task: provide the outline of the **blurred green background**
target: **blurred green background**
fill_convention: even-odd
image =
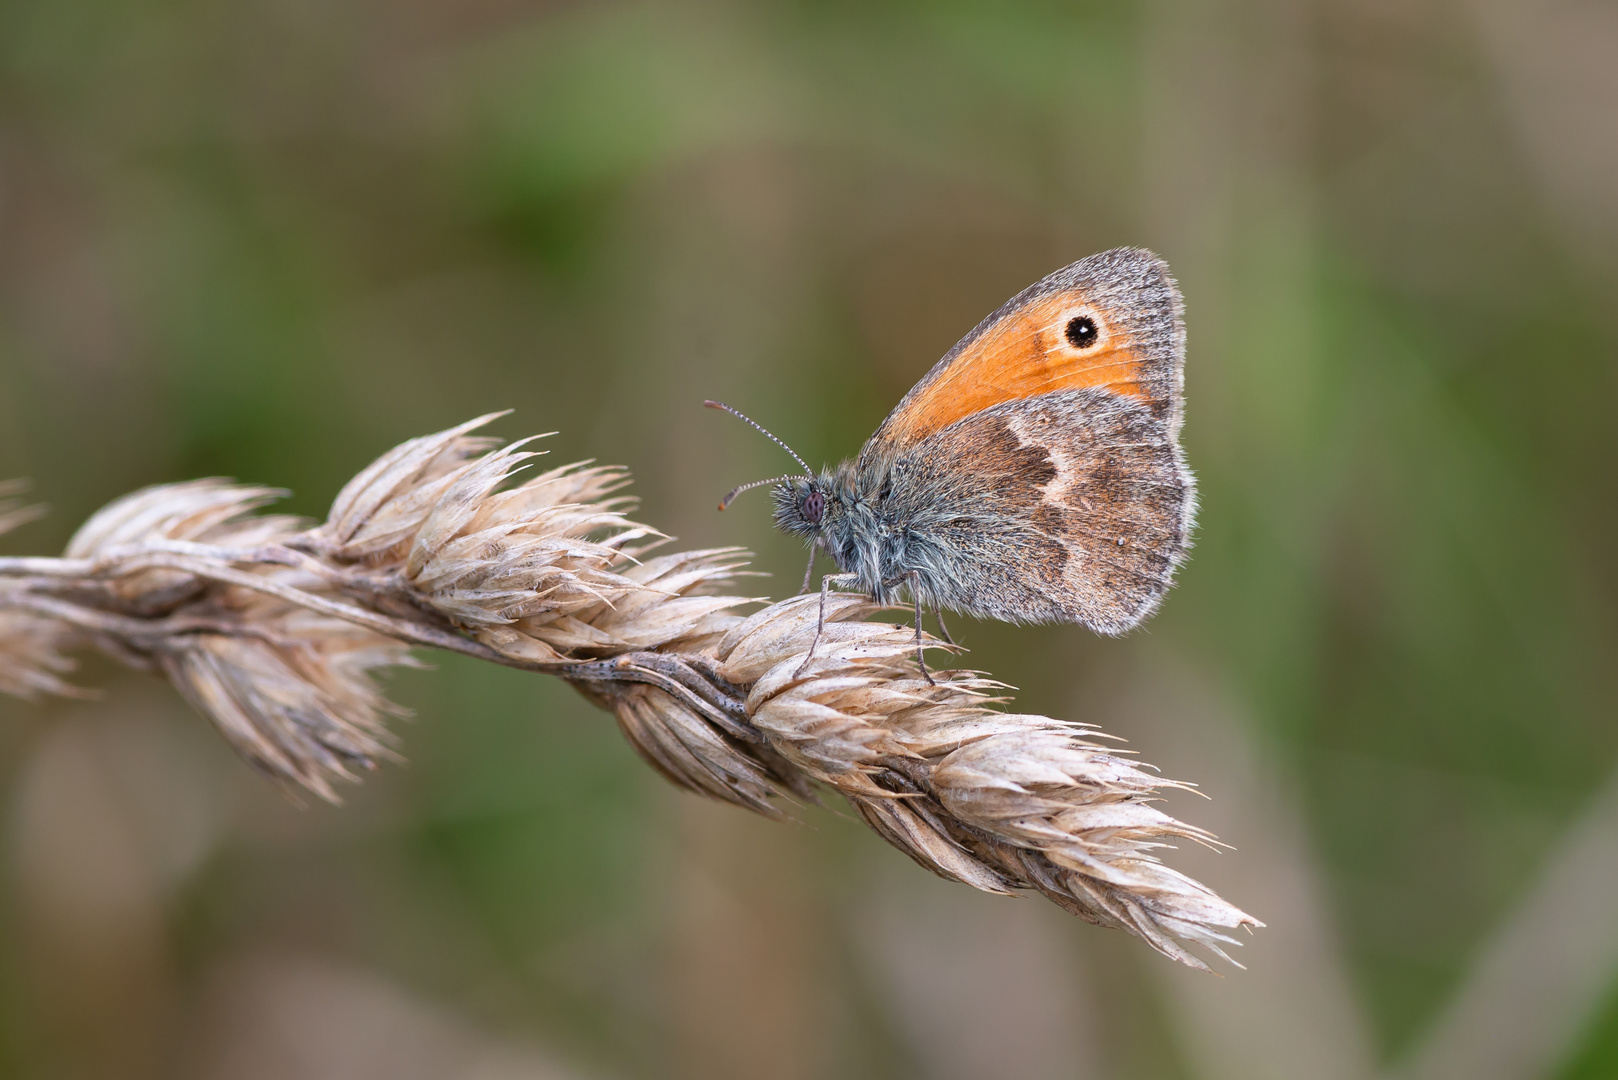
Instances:
[[[1,540],[5,553],[50,553],[93,508],[140,485],[212,474],[288,487],[292,510],[320,516],[343,480],[392,443],[508,406],[503,436],[554,430],[554,460],[597,458],[633,468],[645,518],[693,545],[748,544],[778,596],[796,590],[802,554],[770,530],[763,494],[714,514],[718,494],[786,464],[774,447],[699,402],[718,396],[756,415],[814,463],[850,455],[907,387],[992,307],[1053,268],[1115,244],[1146,244],[1169,259],[1188,298],[1187,447],[1204,499],[1193,560],[1150,629],[1114,642],[1071,628],[955,627],[977,665],[1020,687],[1022,708],[1098,723],[1213,798],[1169,803],[1238,849],[1170,857],[1267,922],[1223,980],[1177,968],[1121,934],[1087,927],[1036,900],[1003,901],[928,877],[833,808],[781,826],[669,790],[583,701],[546,680],[450,659],[392,679],[408,764],[373,775],[341,808],[288,806],[162,684],[92,661],[100,703],[0,704],[0,1074],[22,1077],[1275,1077],[1602,1077],[1618,1075],[1618,581],[1618,8],[1569,0],[1154,0],[1142,3],[537,3],[520,0],[8,0],[0,6],[0,477],[29,476],[52,516]]]

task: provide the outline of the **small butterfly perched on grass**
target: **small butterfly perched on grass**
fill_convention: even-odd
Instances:
[[[1183,301],[1164,261],[1146,250],[1119,248],[1081,259],[1024,290],[980,323],[907,393],[854,459],[815,474],[787,445],[726,404],[706,402],[743,418],[791,453],[805,473],[742,485],[725,496],[720,508],[749,488],[774,484],[775,524],[810,543],[809,588],[816,552],[826,552],[841,571],[822,580],[822,607],[829,588],[855,586],[884,603],[906,590],[916,610],[918,651],[923,607],[941,615],[944,610],[1017,623],[1079,623],[1108,636],[1127,632],[1155,611],[1186,554],[1195,511],[1195,485],[1178,441],[1183,418]]]

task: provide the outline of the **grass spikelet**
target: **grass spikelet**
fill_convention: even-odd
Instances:
[[[83,692],[61,677],[74,669],[75,663],[65,652],[77,643],[72,629],[57,620],[36,616],[24,611],[6,610],[6,590],[0,582],[0,693],[31,700],[44,695],[69,696],[85,696]]]

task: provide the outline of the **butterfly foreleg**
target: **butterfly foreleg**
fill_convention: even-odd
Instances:
[[[952,646],[956,644],[945,623],[941,608],[935,610],[935,617],[937,621],[942,639],[948,644]]]
[[[809,648],[794,675],[795,679],[802,676],[813,656],[823,631],[827,598],[831,587],[834,581],[841,587],[858,583],[858,574],[843,573],[827,575],[822,579],[819,601],[819,608],[816,629]]]
[[[925,662],[922,635],[922,608],[919,585],[919,571],[911,570],[907,576],[914,605],[916,658],[922,675],[931,686],[937,684],[929,672]]]

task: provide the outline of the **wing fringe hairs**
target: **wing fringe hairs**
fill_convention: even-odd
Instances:
[[[373,670],[412,663],[412,647],[438,648],[564,679],[613,717],[636,752],[677,786],[774,817],[830,787],[880,836],[935,874],[994,893],[1036,892],[1091,923],[1124,928],[1180,963],[1207,969],[1190,944],[1228,961],[1233,929],[1263,925],[1157,857],[1177,839],[1218,846],[1211,834],[1168,816],[1155,805],[1164,790],[1188,788],[1128,759],[1091,726],[1002,710],[1005,687],[973,672],[948,671],[931,686],[916,666],[913,631],[872,618],[881,610],[860,595],[832,595],[821,640],[805,665],[818,616],[816,595],[766,604],[730,591],[748,556],[734,548],[652,554],[668,538],[631,518],[625,471],[581,462],[527,476],[539,454],[528,439],[508,446],[472,433],[501,414],[493,414],[395,447],[346,484],[322,523],[258,512],[283,492],[213,479],[151,487],[117,500],[85,521],[60,558],[0,557],[0,692],[29,698],[80,693],[65,679],[74,649],[93,648],[169,679],[253,767],[285,786],[339,802],[334,785],[397,755],[385,721],[403,713],[377,690]],[[33,516],[13,484],[0,486],[0,533]]]

